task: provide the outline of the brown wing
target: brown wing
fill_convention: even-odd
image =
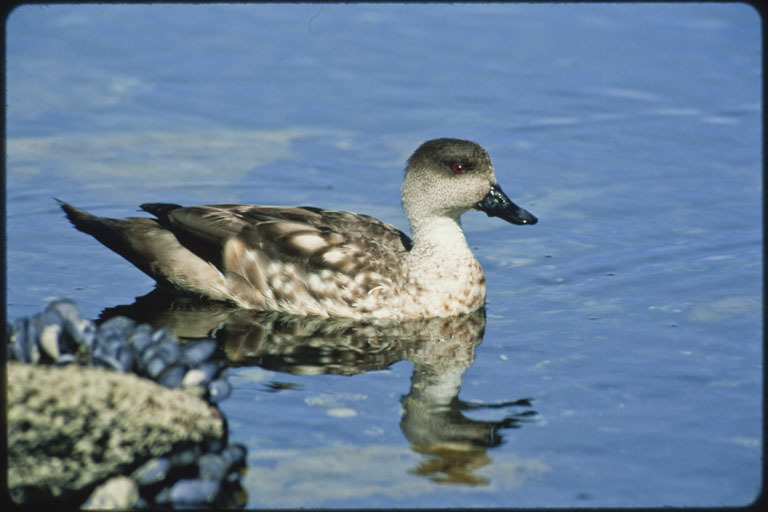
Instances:
[[[397,260],[396,254],[409,250],[411,246],[410,239],[396,227],[369,216],[307,207],[258,206],[231,204],[191,207],[177,207],[173,205],[156,205],[148,204],[141,207],[158,216],[161,222],[172,231],[183,245],[204,259],[213,263],[224,272],[222,249],[231,239],[238,239],[245,246],[262,252],[267,258],[285,262],[297,263],[309,270],[328,269],[350,274],[361,271],[374,256],[377,261]]]

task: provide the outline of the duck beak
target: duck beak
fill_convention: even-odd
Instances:
[[[538,220],[534,215],[514,204],[502,190],[498,184],[492,184],[490,190],[483,200],[475,205],[475,209],[483,211],[489,216],[495,216],[517,225],[536,224]]]

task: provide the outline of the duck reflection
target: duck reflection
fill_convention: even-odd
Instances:
[[[401,398],[404,413],[399,425],[414,451],[425,457],[411,472],[438,482],[478,485],[488,484],[487,480],[474,472],[492,461],[487,450],[503,442],[502,429],[517,428],[534,414],[529,398],[488,404],[463,402],[458,396],[464,373],[473,362],[475,349],[482,341],[486,321],[484,308],[461,316],[398,321],[332,319],[294,316],[273,312],[260,312],[232,307],[225,304],[169,295],[157,290],[127,306],[119,306],[103,311],[100,321],[120,314],[158,327],[167,327],[179,338],[214,337],[219,343],[221,356],[232,366],[253,366],[293,374],[329,374],[352,375],[387,368],[398,361],[407,360],[413,363],[410,391]],[[476,420],[465,415],[466,410],[505,409],[506,415],[500,420]],[[286,384],[274,382],[268,390],[282,390]]]

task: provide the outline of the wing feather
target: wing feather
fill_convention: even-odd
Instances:
[[[226,271],[222,251],[230,240],[237,239],[243,243],[237,245],[261,252],[269,259],[297,264],[309,271],[331,270],[351,274],[364,270],[370,261],[397,261],[397,254],[410,250],[410,239],[396,227],[369,216],[309,207],[288,207],[229,204],[189,207],[162,210],[151,205],[141,205],[147,212],[162,211],[166,217],[160,220],[165,223],[183,245],[221,270]]]

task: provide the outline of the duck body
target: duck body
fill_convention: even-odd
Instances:
[[[165,287],[234,303],[243,308],[332,317],[397,319],[452,316],[476,310],[484,305],[486,292],[485,277],[464,236],[458,217],[472,207],[517,224],[534,224],[536,218],[510,201],[497,185],[489,156],[477,143],[455,139],[437,139],[423,144],[409,160],[403,185],[403,204],[410,221],[413,240],[394,226],[366,215],[304,207],[228,204],[188,207],[162,203],[146,203],[140,207],[156,218],[109,219],[96,216],[61,201],[61,207],[76,228],[91,235],[122,256]]]

